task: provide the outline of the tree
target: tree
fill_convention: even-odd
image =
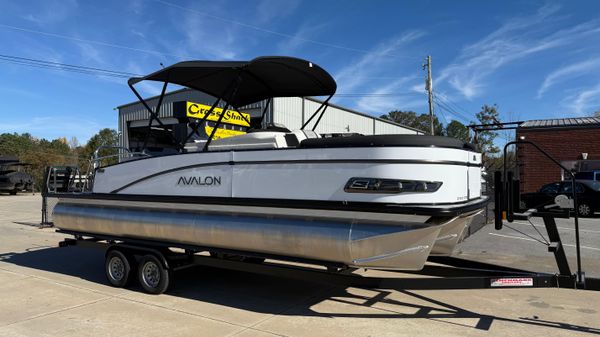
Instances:
[[[479,131],[476,135],[474,141],[480,148],[484,158],[492,156],[500,151],[498,147],[494,143],[495,138],[497,137],[497,133],[493,131]],[[476,113],[476,117],[479,123],[487,125],[492,124],[496,124],[500,123],[499,114],[497,110],[497,105],[495,104],[490,106],[488,105],[483,105],[480,112]]]
[[[43,139],[37,139],[26,133],[20,135],[15,133],[13,134],[0,134],[0,154],[16,156],[22,162],[30,164],[30,166],[23,167],[24,171],[30,174],[34,179],[35,186],[39,190],[43,184],[44,170],[46,166],[55,165],[73,165],[77,163],[77,158],[71,151],[64,139],[57,139],[50,141]]]
[[[459,139],[465,142],[469,142],[471,141],[468,127],[461,123],[461,122],[454,120],[452,120],[446,127],[446,132],[445,132],[448,137],[452,137],[458,139]]]
[[[417,113],[413,111],[408,111],[394,110],[385,115],[382,115],[380,118],[392,121],[396,123],[408,126],[422,131],[426,133],[430,133],[430,118],[429,114],[423,114],[417,115]],[[444,135],[444,129],[442,125],[439,121],[437,117],[438,116],[434,116],[434,135]]]
[[[86,145],[79,151],[80,160],[79,165],[84,173],[89,167],[89,161],[100,146],[116,146],[118,143],[118,134],[116,130],[108,128],[104,128],[90,138]],[[118,151],[115,149],[103,149],[97,154],[100,156],[108,156],[115,155]],[[103,162],[106,164],[116,163],[118,161],[116,157],[112,157]]]

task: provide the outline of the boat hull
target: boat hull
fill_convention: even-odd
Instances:
[[[350,212],[305,210],[299,209],[275,212],[268,208],[254,207],[223,207],[192,205],[185,207],[156,203],[135,203],[86,200],[62,199],[55,208],[53,216],[56,227],[64,230],[82,233],[140,239],[213,248],[334,262],[357,267],[380,269],[418,270],[423,267],[444,225],[426,223],[423,216],[393,214],[354,214]]]

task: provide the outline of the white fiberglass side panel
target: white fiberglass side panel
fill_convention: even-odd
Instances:
[[[481,196],[481,192],[482,176],[481,167],[477,166],[469,166],[469,198],[472,199],[478,198]],[[480,165],[481,163],[481,154],[472,152],[469,152],[469,161],[471,164]]]
[[[160,177],[166,172],[173,171],[177,178],[183,174],[187,177],[191,174],[200,174],[200,171],[193,172],[189,171],[184,174],[182,171],[174,171],[180,168],[191,167],[199,168],[203,165],[219,163],[229,163],[232,158],[232,152],[218,152],[216,153],[206,152],[174,155],[169,156],[153,157],[132,161],[102,168],[96,171],[95,179],[93,189],[93,193],[110,193],[117,190],[121,193],[133,194],[133,187],[136,186],[135,191],[141,194],[152,194],[167,195],[166,191],[159,190],[157,185],[153,186],[158,180],[147,177],[159,174],[156,178]],[[176,186],[178,182],[177,179],[173,182],[172,180],[174,176],[170,175],[169,179],[161,182],[163,188],[169,186]],[[172,193],[175,195],[184,194],[185,190],[177,188],[178,193]],[[138,181],[140,181],[128,188],[122,189],[124,187]],[[211,172],[205,171],[206,174],[217,174],[217,172]],[[222,167],[215,166],[211,168],[219,170]],[[223,179],[222,184],[226,182]]]
[[[410,164],[364,164],[360,163],[338,164],[322,164],[318,163],[304,164],[291,164],[235,165],[233,169],[233,188],[232,193],[233,197],[254,198],[275,198],[321,200],[356,201],[392,203],[446,203],[467,201],[467,167],[454,165]],[[391,179],[437,181],[442,181],[443,184],[438,191],[431,193],[408,193],[392,194],[370,193],[346,193],[344,188],[348,180],[353,177],[361,177]]]
[[[189,168],[163,174],[146,179],[129,187],[123,189],[120,193],[133,194],[193,196],[231,197],[232,175],[232,165],[219,165],[217,166]]]
[[[233,157],[236,164],[234,168],[232,193],[233,197],[333,200],[404,203],[426,203],[459,202],[467,200],[468,189],[467,172],[467,151],[441,148],[339,148],[325,149],[305,149],[263,152],[235,152]],[[389,194],[367,193],[346,193],[343,188],[351,177],[437,181],[444,182],[439,191],[431,193],[411,193]],[[268,161],[279,160],[277,164],[242,164],[248,161]]]

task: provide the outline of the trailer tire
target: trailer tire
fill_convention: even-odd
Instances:
[[[110,284],[115,287],[125,287],[129,283],[131,271],[131,265],[128,258],[120,251],[115,249],[111,249],[106,255],[105,264],[105,270],[107,278]]]
[[[169,269],[164,267],[160,261],[156,256],[148,254],[143,256],[140,261],[138,267],[138,279],[141,286],[147,293],[154,294],[162,294],[167,290],[172,277]]]

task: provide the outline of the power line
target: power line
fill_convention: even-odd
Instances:
[[[184,55],[173,54],[152,50],[137,48],[101,41],[92,40],[86,39],[70,36],[60,34],[25,28],[9,25],[4,24],[0,24],[0,27],[6,28],[19,31],[42,35],[58,38],[70,40],[78,42],[93,44],[110,47],[133,51],[159,55],[166,56],[174,57],[178,59],[183,58],[191,58],[191,57]]]
[[[438,93],[437,95],[439,99],[443,100],[444,102],[448,104],[452,107],[456,108],[456,110],[460,111],[466,114],[466,115],[470,115],[470,112],[466,109],[456,103],[452,101],[445,95]]]
[[[462,121],[467,124],[469,123],[469,119],[468,119],[463,116],[458,114],[452,109],[440,101],[439,100],[435,100],[436,105],[446,111],[457,119]]]
[[[75,65],[36,59],[15,56],[0,54],[0,60],[5,62],[36,67],[78,72],[88,74],[121,77],[128,77],[141,76],[141,75],[133,73],[105,69],[99,68]]]
[[[439,111],[442,115],[442,116],[446,122],[447,124],[449,121],[448,119],[444,112],[445,109],[442,109],[440,105],[435,102],[433,103],[436,104],[438,108],[437,111]]]
[[[437,96],[434,96],[434,101],[438,107],[441,107],[448,112],[454,116],[464,121],[468,124],[470,122],[468,117],[466,117],[438,99]]]
[[[120,78],[140,77],[144,75],[134,73],[100,68],[61,63],[51,61],[0,54],[0,62],[45,69],[71,72],[95,76],[104,76]],[[350,98],[357,97],[390,97],[408,95],[414,94],[411,92],[404,93],[340,93],[336,94],[336,97]]]
[[[460,117],[468,121],[468,120],[472,119],[468,116],[470,114],[466,113],[468,114],[462,114],[464,113],[460,112],[451,106],[447,100],[448,99],[443,99],[442,96],[436,94],[434,97],[434,101],[435,100],[440,104],[444,106],[447,110],[451,112],[458,117]]]
[[[305,38],[295,35],[280,32],[264,28],[243,22],[234,20],[203,12],[179,5],[168,1],[160,0],[153,0],[156,2],[168,6],[186,11],[194,14],[237,25],[247,28],[281,37],[297,40],[318,45],[349,51],[363,53],[369,53],[372,51],[350,47],[314,40]],[[394,57],[413,58],[408,56],[403,56],[388,54],[388,56]]]

